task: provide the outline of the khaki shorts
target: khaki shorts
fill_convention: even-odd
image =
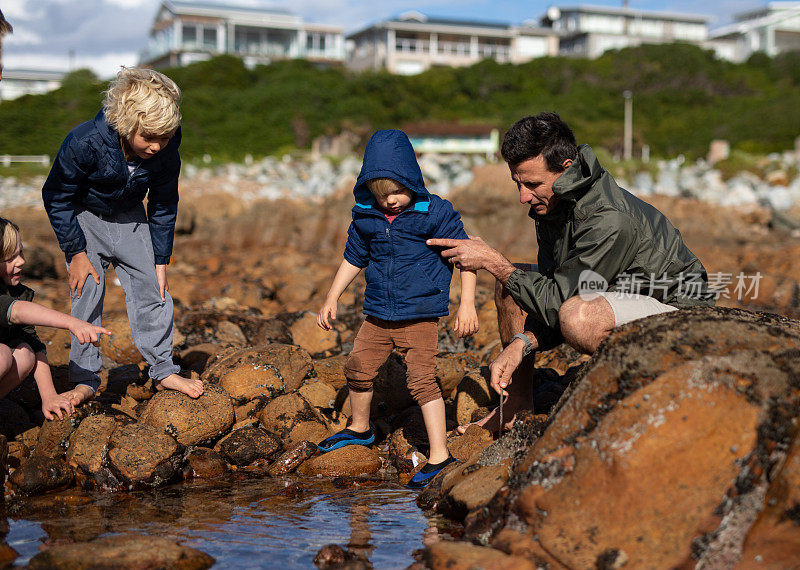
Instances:
[[[650,316],[669,312],[677,310],[676,307],[664,304],[653,298],[645,295],[615,292],[597,292],[596,294],[605,298],[610,305],[614,314],[615,324],[614,326],[617,327],[632,321]]]

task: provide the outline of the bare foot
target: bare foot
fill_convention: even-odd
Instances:
[[[88,385],[78,384],[72,389],[61,394],[65,398],[69,399],[73,406],[77,406],[87,401],[92,400],[95,396],[95,392]]]
[[[455,430],[462,435],[465,433],[469,426],[476,425],[492,433],[497,433],[500,419],[499,416],[499,408],[494,408],[490,413],[480,420],[458,426]],[[515,413],[509,417],[509,410],[504,408],[504,422],[503,431],[510,431],[515,420]]]
[[[155,388],[159,391],[166,389],[172,389],[183,393],[193,398],[197,398],[202,395],[204,391],[202,381],[198,379],[185,378],[175,373],[159,381],[154,382]]]

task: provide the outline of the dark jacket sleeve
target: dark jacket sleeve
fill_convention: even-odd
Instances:
[[[348,238],[345,246],[344,255],[344,259],[356,267],[363,268],[367,266],[369,261],[369,253],[367,245],[357,228],[354,220],[348,228]]]
[[[86,239],[76,219],[75,200],[88,171],[87,157],[92,156],[88,149],[79,149],[81,142],[70,133],[60,148],[50,172],[44,184],[42,191],[44,206],[60,246],[69,263],[74,255],[86,249]]]
[[[506,284],[506,288],[520,307],[531,317],[540,321],[552,329],[558,330],[558,311],[564,301],[577,293],[582,272],[589,270],[598,274],[610,283],[631,264],[636,254],[634,224],[625,214],[610,209],[600,211],[581,223],[574,236],[575,240],[566,260],[555,268],[553,277],[549,278],[538,272],[513,271]],[[615,228],[612,233],[608,228]]]
[[[437,219],[437,223],[433,238],[454,239],[467,239],[468,236],[464,229],[460,214],[456,211],[448,200],[442,200],[437,209],[436,215]]]
[[[168,152],[163,169],[154,175],[150,182],[150,189],[148,195],[147,211],[155,264],[162,265],[169,263],[172,252],[179,197],[178,190],[178,183],[181,163],[178,148],[181,141],[181,132],[180,127],[166,147],[163,152]]]
[[[10,307],[17,299],[9,295],[0,295],[0,326],[12,326],[8,319],[8,312]]]

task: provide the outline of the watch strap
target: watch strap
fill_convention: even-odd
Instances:
[[[526,356],[531,353],[534,349],[533,345],[529,338],[523,333],[517,333],[512,337],[512,341],[517,338],[522,339],[525,345],[523,352],[523,356]]]

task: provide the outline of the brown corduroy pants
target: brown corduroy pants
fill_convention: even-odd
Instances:
[[[435,357],[438,351],[438,318],[423,319],[403,321],[386,321],[368,316],[358,332],[351,352],[345,367],[345,373],[350,391],[365,392],[372,389],[373,381],[380,367],[387,359],[394,348],[405,354],[407,369],[407,384],[413,398],[420,406],[442,397],[441,391],[435,377]]]

